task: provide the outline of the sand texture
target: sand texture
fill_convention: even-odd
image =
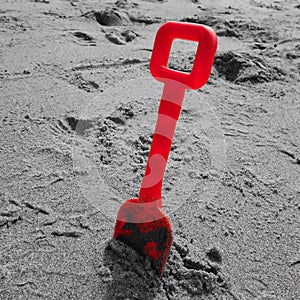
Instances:
[[[300,206],[300,6],[297,0],[278,1],[242,0],[207,1],[193,0],[0,0],[0,7],[0,248],[0,300],[71,299],[116,299],[289,300],[300,300],[299,210]],[[200,91],[187,91],[176,129],[163,185],[163,210],[171,220],[174,240],[163,277],[159,279],[153,270],[150,261],[125,245],[112,239],[117,210],[125,200],[137,197],[147,161],[163,85],[152,78],[148,69],[155,35],[160,25],[169,20],[199,23],[211,26],[218,35],[219,45],[209,82]],[[175,41],[169,62],[169,68],[191,72],[195,50],[191,43]]]

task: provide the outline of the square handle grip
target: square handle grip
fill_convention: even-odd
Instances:
[[[209,27],[204,25],[184,22],[175,22],[171,21],[164,24],[160,27],[156,35],[150,63],[150,71],[153,77],[158,80],[163,82],[167,79],[176,81],[187,86],[187,88],[194,89],[198,89],[206,83],[210,75],[217,47],[217,37],[214,31]],[[192,69],[190,73],[169,69],[167,66],[171,48],[174,39],[180,39],[198,42],[198,45]]]

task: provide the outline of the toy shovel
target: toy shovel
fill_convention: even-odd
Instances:
[[[135,249],[140,254],[150,257],[154,269],[161,276],[168,257],[172,241],[172,231],[170,221],[162,210],[162,183],[177,121],[179,117],[184,95],[186,89],[200,89],[208,80],[213,63],[217,45],[217,37],[213,30],[206,26],[197,24],[176,22],[167,22],[158,29],[150,63],[150,72],[155,79],[164,83],[164,88],[158,112],[158,117],[145,172],[138,198],[130,199],[123,203],[118,212],[114,233],[114,237]],[[167,67],[172,42],[174,38],[198,42],[198,46],[192,71],[188,73],[172,70]]]

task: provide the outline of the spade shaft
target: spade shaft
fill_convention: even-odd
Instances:
[[[172,143],[177,121],[179,117],[186,87],[180,83],[176,82],[170,80],[170,81],[165,82],[164,89],[160,103],[157,121],[149,154],[145,174],[140,188],[139,199],[140,202],[150,202],[157,201],[159,208],[162,208],[162,183]]]

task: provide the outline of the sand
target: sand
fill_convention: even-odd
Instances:
[[[258,1],[120,0],[116,1],[4,0],[0,2],[0,117],[1,121],[0,170],[0,299],[232,299],[295,300],[300,298],[299,261],[300,128],[299,85],[300,48],[299,19],[300,7],[297,1]],[[211,26],[218,34],[219,44],[215,61],[208,83],[199,91],[187,92],[175,133],[163,187],[163,209],[172,222],[174,243],[162,278],[158,279],[149,261],[124,244],[112,240],[117,209],[125,200],[137,196],[146,164],[163,86],[152,78],[149,71],[149,62],[156,32],[160,25],[169,20],[194,22]],[[192,69],[195,46],[177,41],[174,45],[169,63],[171,68],[188,72]]]

